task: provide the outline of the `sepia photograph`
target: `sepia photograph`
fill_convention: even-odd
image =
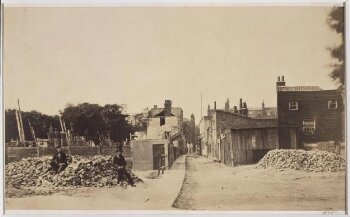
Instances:
[[[106,5],[40,4],[18,4],[9,2],[2,5],[2,97],[4,214],[50,213],[55,214],[66,211],[82,211],[87,214],[96,211],[147,211],[168,213],[232,213],[246,212],[263,213],[270,212],[332,214],[347,214],[346,107],[345,34],[345,2],[312,5],[214,4],[147,4],[143,5],[113,4]]]

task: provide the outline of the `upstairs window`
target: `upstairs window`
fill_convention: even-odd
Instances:
[[[298,110],[298,102],[294,101],[289,101],[289,110]]]
[[[314,134],[315,132],[316,127],[316,123],[315,120],[305,120],[307,121],[303,121],[303,132],[307,134]]]
[[[329,100],[328,103],[328,109],[337,109],[338,108],[337,101],[338,100]]]
[[[160,117],[160,126],[165,125],[165,117]]]

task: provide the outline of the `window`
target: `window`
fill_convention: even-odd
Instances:
[[[165,117],[160,117],[160,126],[165,125]]]
[[[289,110],[298,110],[298,102],[294,101],[289,101]]]
[[[170,137],[170,132],[165,132],[165,139],[169,139]]]
[[[329,100],[328,103],[328,109],[336,109],[337,107],[337,100]]]
[[[316,125],[315,120],[306,120],[308,121],[303,121],[303,132],[309,134],[314,134],[315,132]]]

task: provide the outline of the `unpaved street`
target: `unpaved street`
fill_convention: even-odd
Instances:
[[[203,157],[198,157],[188,156],[186,164],[187,170],[184,184],[179,196],[173,206],[182,209],[207,210],[291,210],[299,211],[306,210],[324,211],[326,210],[339,211],[345,211],[345,173],[311,173],[303,172],[287,169],[282,170],[268,169],[256,169],[254,165],[236,167],[232,168],[209,160]]]

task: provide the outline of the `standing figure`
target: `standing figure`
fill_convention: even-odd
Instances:
[[[162,170],[162,174],[164,174],[165,166],[165,159],[166,155],[162,154],[160,154],[159,157],[158,172],[158,176],[160,175],[160,171]]]
[[[53,158],[50,163],[51,167],[52,170],[57,174],[64,170],[68,165],[67,161],[67,157],[65,153],[63,151],[61,146],[57,146],[56,148],[56,152],[57,151],[53,157]]]
[[[128,181],[128,182],[131,186],[135,186],[134,183],[134,182],[131,177],[131,176],[126,169],[127,162],[126,161],[123,155],[122,156],[122,151],[118,149],[117,151],[117,155],[113,157],[113,163],[115,166],[117,170],[117,176],[118,174],[117,180],[118,178],[118,185],[123,179],[124,174],[127,177]]]

